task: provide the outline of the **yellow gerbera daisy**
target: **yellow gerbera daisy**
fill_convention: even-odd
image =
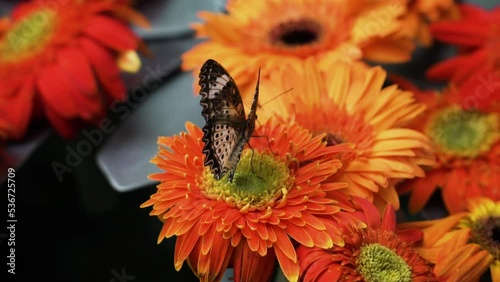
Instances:
[[[294,89],[289,93],[284,94],[285,98],[278,98],[260,108],[259,118],[263,120],[274,114],[278,115],[283,122],[296,123],[308,129],[315,134],[326,134],[324,140],[330,145],[345,143],[354,143],[356,153],[345,153],[340,158],[343,164],[342,171],[334,176],[339,180],[349,183],[345,191],[349,194],[372,200],[382,209],[387,202],[393,204],[399,210],[399,198],[394,186],[397,179],[424,177],[424,172],[418,165],[434,165],[434,160],[431,151],[430,140],[423,133],[407,128],[406,124],[424,111],[424,105],[416,102],[411,92],[399,90],[396,84],[383,88],[386,72],[379,67],[369,68],[361,63],[331,62],[327,72],[320,70],[311,58],[302,70],[291,70],[281,73],[277,72],[271,84],[262,85],[262,93],[278,93],[282,89]]]
[[[323,136],[314,137],[306,130],[296,125],[289,127],[270,121],[256,128],[255,135],[268,138],[250,138],[251,149],[244,149],[233,179],[230,183],[227,174],[217,181],[209,167],[204,166],[202,130],[191,123],[186,124],[187,132],[177,136],[159,138],[160,151],[152,161],[165,171],[151,175],[151,179],[160,181],[157,192],[141,207],[154,206],[151,215],[160,217],[164,224],[159,236],[159,242],[166,237],[177,236],[174,259],[176,269],[180,269],[185,260],[202,281],[216,281],[221,278],[229,263],[234,267],[235,281],[266,281],[272,275],[276,259],[288,280],[292,281],[298,280],[299,267],[293,242],[312,247],[328,248],[343,244],[339,229],[339,222],[350,222],[354,224],[360,221],[342,210],[353,210],[346,196],[337,190],[343,188],[347,184],[328,180],[341,166],[340,161],[332,156],[352,150],[347,145],[327,146],[321,140]],[[336,193],[335,197],[327,198],[326,193]],[[331,157],[318,160],[323,154]]]
[[[204,22],[193,25],[198,37],[209,38],[183,55],[183,69],[197,71],[208,57],[219,61],[230,72],[244,94],[251,92],[253,81],[248,79],[261,67],[263,81],[276,70],[291,69],[301,69],[303,61],[309,57],[316,57],[320,65],[333,60],[353,61],[363,58],[385,62],[400,62],[409,60],[413,46],[405,40],[399,41],[389,37],[400,29],[398,18],[406,12],[406,5],[398,0],[387,1],[365,0],[354,1],[338,0],[288,0],[254,1],[242,0],[230,2],[227,6],[227,14],[204,12],[198,14]]]
[[[489,268],[492,281],[500,281],[500,247],[498,243],[498,230],[500,230],[500,203],[487,198],[475,198],[468,202],[466,211],[452,215],[442,219],[421,222],[407,223],[400,227],[418,227],[425,233],[421,246],[415,249],[424,257],[435,264],[434,272],[440,281],[477,281]]]

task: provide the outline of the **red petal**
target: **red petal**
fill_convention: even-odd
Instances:
[[[117,20],[106,16],[94,16],[88,23],[85,28],[84,33],[91,37],[95,39],[109,48],[119,51],[132,50],[136,50],[138,41],[133,33],[128,27]]]
[[[35,3],[19,3],[14,9],[11,13],[11,17],[13,21],[17,21],[23,18],[32,13],[32,12],[40,9],[40,5],[35,5]]]
[[[468,19],[473,19],[477,20],[482,19],[487,19],[488,15],[488,11],[487,11],[479,6],[471,4],[464,4],[466,3],[458,5],[463,18]]]
[[[467,61],[467,58],[462,56],[458,56],[453,58],[439,63],[429,68],[426,72],[426,77],[432,80],[437,80],[444,81],[450,79],[455,71],[459,68],[465,65]]]
[[[290,281],[296,281],[298,280],[299,272],[299,267],[298,263],[291,259],[279,248],[275,247],[274,250],[275,250],[276,258],[277,258],[281,269],[286,278]]]
[[[273,227],[275,228],[271,228],[275,231],[277,238],[277,239],[275,243],[276,248],[280,249],[288,258],[294,261],[296,261],[296,255],[295,250],[292,244],[290,239],[283,229],[282,229],[278,227]]]
[[[313,247],[314,245],[314,241],[310,234],[307,231],[305,227],[300,227],[290,223],[290,224],[287,225],[287,233],[294,239],[301,244],[308,247]]]
[[[447,21],[445,22],[441,22],[435,23],[431,25],[430,29],[433,35],[438,39],[445,42],[453,44],[462,46],[471,47],[483,46],[487,42],[489,35],[489,29],[484,27],[483,23],[479,23],[467,21],[461,22],[463,21]]]
[[[93,95],[97,92],[97,88],[94,76],[91,65],[88,59],[82,52],[82,51],[76,48],[67,48],[59,51],[58,58],[59,65],[67,72],[68,76],[72,81],[77,89],[82,92],[88,95]]]
[[[196,244],[199,240],[199,235],[195,232],[189,232],[177,237],[175,246],[174,255],[174,263],[177,270],[180,270],[184,260],[192,253],[194,248]]]
[[[427,173],[426,177],[412,180],[403,183],[404,186],[408,185],[409,189],[412,193],[409,203],[409,209],[411,213],[415,213],[423,208],[437,188],[437,187],[442,185],[446,180],[447,175],[439,173],[431,172]]]
[[[363,213],[364,217],[362,220],[364,222],[370,227],[376,229],[380,227],[381,219],[380,214],[377,208],[369,201],[365,199],[357,197],[353,197],[353,201],[359,208]]]
[[[487,50],[484,48],[482,48],[472,53],[462,55],[456,57],[462,57],[466,58],[461,66],[458,66],[452,76],[451,80],[458,84],[460,84],[472,77],[474,73],[486,67],[487,57]]]
[[[396,215],[395,210],[393,205],[389,203],[388,205],[387,203],[384,212],[380,229],[388,231],[395,231],[396,229]]]
[[[97,92],[91,93],[82,93],[76,86],[69,73],[62,68],[58,66],[52,71],[53,79],[57,79],[57,84],[59,88],[57,89],[49,85],[39,86],[41,94],[45,99],[47,95],[43,96],[43,91],[51,91],[53,92],[48,92],[51,98],[57,100],[72,99],[76,107],[76,111],[74,114],[89,122],[96,121],[104,116],[104,110],[102,106],[102,102]],[[54,103],[58,101],[52,101],[50,106],[54,107]],[[59,97],[56,93],[60,93]],[[43,88],[49,88],[44,90]],[[66,117],[63,113],[64,118]]]
[[[230,246],[230,240],[221,238],[220,233],[216,234],[218,235],[214,235],[215,239],[213,241],[210,253],[208,259],[210,263],[210,267],[209,276],[214,278],[209,281],[219,281],[226,269],[231,258],[232,258],[232,254],[234,249]]]
[[[461,104],[462,108],[467,109],[475,108],[481,111],[495,111],[495,108],[498,108],[500,101],[500,78],[494,71],[486,70],[474,73],[475,75],[463,83],[460,87],[459,94],[460,92],[458,104]]]
[[[242,242],[234,251],[233,261],[234,273],[234,281],[246,281],[250,282],[255,281],[269,281],[271,278],[274,271],[275,260],[275,256],[273,252],[267,252],[267,255],[263,257],[256,252],[250,250],[245,242]]]
[[[462,168],[454,168],[454,170],[448,175],[449,179],[442,189],[443,201],[448,211],[453,214],[464,210],[465,206],[467,188],[465,179],[466,171]]]
[[[85,38],[81,38],[80,43],[85,53],[88,57],[97,75],[105,90],[109,93],[111,97],[120,100],[124,100],[126,92],[125,87],[121,79],[119,70],[114,59],[114,56],[108,51],[91,40]]]
[[[75,137],[76,135],[77,130],[80,128],[73,119],[68,119],[61,116],[52,109],[47,107],[45,109],[45,114],[47,118],[50,122],[53,128],[63,137],[67,139],[71,139]]]
[[[30,119],[32,115],[33,109],[34,87],[34,83],[33,79],[27,79],[17,92],[13,95],[8,97],[8,102],[4,110],[4,113],[6,118],[12,126],[12,130],[9,133],[9,138],[14,139],[21,139],[24,135],[29,124]]]
[[[77,104],[72,97],[79,94],[68,80],[65,73],[59,66],[52,65],[45,68],[40,75],[37,82],[38,88],[45,104],[52,109],[59,115],[65,118],[73,118],[77,116],[79,112]]]
[[[411,243],[421,240],[423,237],[423,232],[419,229],[413,228],[411,229],[407,229],[397,232],[398,236],[399,237],[401,241]]]

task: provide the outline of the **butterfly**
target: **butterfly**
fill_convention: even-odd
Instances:
[[[199,79],[202,113],[206,123],[202,129],[204,134],[201,140],[204,142],[203,153],[206,157],[204,163],[205,166],[210,166],[212,172],[217,180],[221,179],[229,171],[228,179],[231,183],[244,146],[249,140],[253,134],[257,117],[256,113],[258,102],[260,75],[260,68],[259,70],[256,88],[249,114],[246,119],[244,107],[240,93],[235,82],[227,71],[215,60],[209,59],[202,65],[199,75]]]

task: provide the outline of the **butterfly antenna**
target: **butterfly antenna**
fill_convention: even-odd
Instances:
[[[258,104],[260,105],[258,107],[260,108],[271,102],[276,99],[287,93],[292,91],[294,89],[292,88],[291,88],[287,90],[282,93],[279,94],[262,104]]]
[[[273,155],[277,155],[277,154],[273,152],[270,145],[270,141],[268,137],[269,136],[261,135],[253,135],[250,137],[255,138],[265,138],[267,142],[269,150],[270,150]],[[250,148],[252,147],[248,144]]]

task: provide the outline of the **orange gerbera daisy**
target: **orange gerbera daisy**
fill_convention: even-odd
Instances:
[[[150,179],[161,181],[155,194],[140,207],[154,206],[151,215],[158,216],[165,223],[159,235],[159,242],[166,237],[177,236],[174,259],[175,267],[179,270],[185,260],[202,281],[219,281],[229,263],[233,265],[235,281],[268,281],[273,271],[276,258],[287,280],[297,281],[299,268],[292,240],[310,247],[330,248],[335,244],[343,244],[339,231],[339,222],[356,222],[355,218],[344,210],[350,210],[351,205],[343,193],[335,191],[345,187],[345,183],[327,181],[342,165],[335,157],[317,161],[318,156],[339,154],[350,150],[350,146],[344,145],[326,147],[321,136],[314,137],[307,131],[297,125],[286,127],[275,122],[269,121],[261,126],[257,126],[255,134],[267,138],[250,138],[251,149],[244,149],[232,182],[228,182],[228,174],[216,181],[209,167],[204,166],[202,130],[190,123],[186,124],[187,132],[179,136],[159,138],[160,153],[151,161],[166,172],[151,174]],[[336,194],[335,199],[326,197],[327,192]]]
[[[11,138],[22,138],[30,120],[40,113],[44,114],[59,133],[66,137],[71,137],[81,124],[95,124],[103,118],[106,112],[106,106],[114,100],[124,100],[126,93],[125,87],[121,79],[117,62],[130,68],[130,58],[134,58],[131,52],[138,48],[139,40],[126,24],[129,20],[143,26],[147,25],[147,21],[139,14],[127,6],[114,1],[78,0],[69,0],[62,4],[50,2],[29,2],[18,5],[11,14],[11,21],[4,20],[0,27],[0,99],[9,100],[9,106],[5,113],[15,126]],[[140,64],[136,55],[135,66]]]
[[[300,245],[297,250],[300,267],[300,273],[301,281],[395,281],[399,282],[422,281],[437,281],[428,262],[412,249],[412,244],[422,238],[422,233],[417,229],[396,230],[396,214],[392,205],[388,204],[385,209],[382,219],[377,208],[367,201],[358,198],[359,214],[363,221],[367,223],[368,228],[360,228],[350,225],[345,225],[343,235],[345,246],[335,246],[330,249],[310,248]]]
[[[500,47],[500,6],[491,11],[487,11],[477,6],[462,4],[460,8],[462,19],[436,23],[431,26],[431,31],[436,38],[447,43],[455,45],[459,48],[459,54],[430,68],[427,73],[430,79],[449,80],[460,89],[461,95],[457,96],[462,106],[466,108],[477,108],[481,110],[489,110],[493,108],[500,108],[500,56],[498,51]]]
[[[194,25],[198,37],[208,38],[208,40],[196,46],[183,56],[183,70],[197,70],[209,57],[222,63],[231,74],[239,86],[243,93],[252,93],[253,81],[248,79],[261,68],[263,81],[276,70],[293,69],[301,70],[304,59],[310,57],[316,57],[320,65],[333,60],[342,60],[347,61],[365,59],[386,62],[397,62],[408,61],[414,46],[405,40],[396,40],[388,37],[400,29],[398,18],[406,11],[406,6],[398,0],[387,1],[365,0],[354,1],[338,0],[331,1],[315,0],[284,0],[260,1],[238,0],[227,4],[227,14],[203,12],[198,15],[205,21]]]
[[[484,196],[500,201],[500,112],[491,112],[463,109],[454,102],[459,94],[457,89],[451,87],[444,94],[432,93],[420,93],[415,89],[416,97],[429,106],[428,111],[416,125],[416,129],[427,134],[433,140],[437,164],[432,170],[428,171],[425,178],[405,181],[398,189],[402,193],[411,191],[409,206],[410,211],[416,212],[422,209],[434,192],[439,188],[446,207],[451,214],[464,210],[467,199],[475,197]]]
[[[403,36],[416,41],[421,44],[427,47],[432,44],[432,35],[429,27],[430,23],[436,22],[444,20],[455,19],[459,17],[459,12],[454,0],[411,0],[406,2],[408,6],[407,13],[401,18],[403,27],[399,31],[397,36]]]
[[[343,143],[354,143],[356,152],[343,154],[340,158],[343,164],[342,171],[334,176],[339,180],[349,183],[346,193],[368,199],[383,209],[386,203],[391,203],[399,210],[399,198],[394,185],[397,179],[424,177],[424,172],[418,165],[432,165],[434,161],[430,152],[431,148],[430,141],[424,134],[406,127],[407,124],[424,111],[424,105],[416,102],[411,92],[399,90],[396,84],[383,88],[386,72],[380,67],[370,68],[361,63],[331,62],[328,71],[321,71],[312,60],[308,60],[302,70],[290,70],[277,74],[271,86],[262,84],[263,93],[279,93],[280,89],[293,89],[285,99],[278,98],[262,107],[259,117],[264,119],[271,114],[277,113],[284,122],[297,123],[316,134],[326,134],[325,140],[331,145]],[[265,89],[270,86],[274,89]]]
[[[500,246],[498,242],[498,230],[500,230],[500,202],[485,198],[476,198],[468,201],[465,212],[454,214],[442,219],[419,222],[402,223],[401,227],[412,228],[420,228],[424,234],[424,240],[416,249],[420,254],[434,264],[434,272],[439,281],[478,281],[483,274],[486,274],[489,267],[492,281],[500,281]]]

